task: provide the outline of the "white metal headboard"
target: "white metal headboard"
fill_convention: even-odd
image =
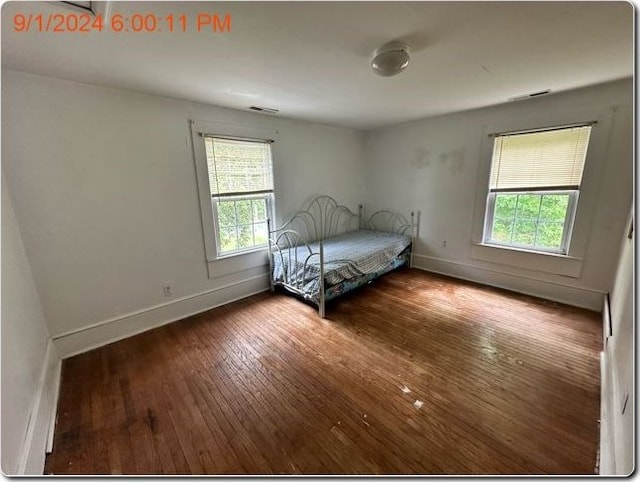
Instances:
[[[324,195],[313,198],[305,209],[297,212],[284,224],[280,228],[274,229],[271,233],[284,235],[293,231],[306,242],[319,241],[343,233],[358,229],[362,226],[362,205],[359,205],[358,213],[354,212],[346,206],[338,204],[332,197]]]

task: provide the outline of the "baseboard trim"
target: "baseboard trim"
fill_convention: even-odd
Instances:
[[[57,419],[57,409],[60,391],[62,360],[59,358],[54,368],[52,384],[53,382],[53,402],[51,405],[51,411],[49,419],[49,423],[47,441],[45,452],[47,454],[51,453],[53,449],[54,436]]]
[[[595,311],[601,312],[605,292],[588,288],[577,287],[554,281],[550,281],[520,274],[506,273],[499,270],[456,261],[448,260],[420,254],[414,254],[414,268],[500,288],[520,293],[534,296]]]
[[[149,330],[208,310],[231,302],[236,301],[269,289],[269,280],[267,274],[261,274],[233,283],[183,297],[179,299],[149,307],[106,320],[75,330],[54,336],[53,339],[61,358],[64,359],[135,335]]]
[[[38,383],[38,387],[33,400],[21,453],[20,462],[18,468],[18,475],[42,475],[44,470],[45,456],[48,447],[50,428],[52,424],[51,417],[55,417],[57,401],[57,393],[60,381],[59,372],[60,361],[53,340],[49,339],[46,349],[43,364]]]
[[[610,415],[611,409],[610,383],[607,364],[606,349],[600,353],[601,394],[600,415],[600,425],[598,459],[598,474],[605,476],[615,475],[615,452],[613,448],[613,443],[611,419]]]
[[[607,347],[606,346],[610,337],[613,335],[612,330],[612,322],[610,306],[610,297],[608,292],[605,296],[603,306],[603,346]]]

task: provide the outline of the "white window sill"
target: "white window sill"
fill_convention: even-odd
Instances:
[[[208,270],[210,279],[216,279],[246,271],[255,269],[264,271],[264,267],[268,265],[268,249],[264,247],[229,254],[222,257],[207,260]]]
[[[210,262],[214,262],[233,258],[254,253],[258,252],[262,252],[267,253],[267,246],[261,246],[259,247],[251,248],[240,251],[237,251],[226,254],[221,254],[216,257],[210,258],[206,261]]]
[[[482,242],[484,243],[476,243],[476,245],[485,247],[490,248],[502,249],[506,250],[539,255],[556,257],[564,259],[571,259],[581,261],[581,258],[574,257],[564,254],[555,252],[538,250],[497,244]]]
[[[471,247],[471,258],[487,262],[506,265],[525,269],[535,271],[554,274],[576,278],[580,277],[582,266],[582,258],[550,252],[535,251],[519,248],[483,243],[473,243]]]

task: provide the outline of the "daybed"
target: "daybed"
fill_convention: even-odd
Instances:
[[[328,196],[320,196],[313,199],[306,208],[296,213],[281,227],[273,229],[269,220],[269,253],[271,290],[280,287],[318,305],[320,317],[325,318],[325,306],[327,301],[356,288],[398,267],[412,264],[412,247],[417,228],[413,211],[409,221],[396,213],[385,210],[375,212],[365,220],[363,216],[364,207],[360,205],[357,214]]]

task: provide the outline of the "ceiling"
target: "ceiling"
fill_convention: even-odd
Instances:
[[[535,2],[403,2],[176,2],[110,2],[111,13],[130,19],[135,14],[156,14],[162,32],[124,32],[56,33],[38,32],[35,19],[27,33],[14,31],[15,14],[70,14],[75,12],[51,2],[7,2],[2,7],[1,67],[71,80],[150,93],[245,110],[253,104],[278,109],[280,116],[360,129],[369,129],[419,118],[506,102],[511,98],[543,90],[562,91],[633,75],[633,8],[630,3],[609,1]],[[374,75],[369,64],[374,49],[391,40],[404,40],[411,46],[412,58],[408,70],[395,77],[385,78]],[[207,26],[197,32],[197,16],[201,13],[231,15],[231,31],[214,33]],[[178,29],[178,16],[186,15],[186,32],[169,32],[165,17],[174,14],[174,28]]]

